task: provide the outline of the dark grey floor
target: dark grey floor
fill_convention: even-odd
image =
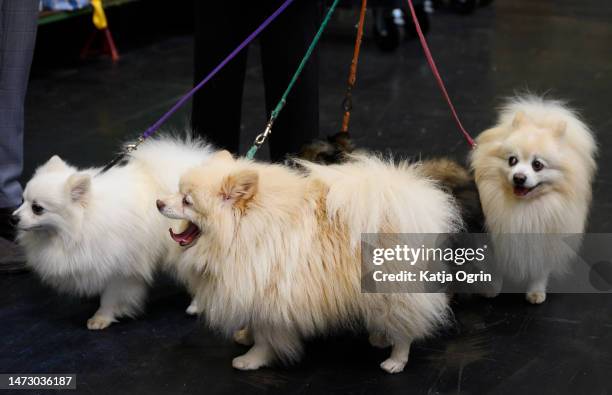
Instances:
[[[612,295],[551,295],[543,306],[527,306],[520,295],[504,295],[492,300],[477,298],[461,300],[454,305],[457,325],[432,340],[415,345],[405,372],[392,377],[377,368],[386,352],[371,349],[363,336],[343,335],[309,342],[303,362],[289,368],[271,368],[249,373],[234,371],[229,362],[245,349],[214,334],[183,313],[189,297],[163,276],[152,291],[146,315],[134,321],[126,320],[102,332],[87,332],[84,323],[97,307],[96,302],[61,296],[44,287],[31,275],[0,276],[0,372],[77,372],[78,393],[203,393],[244,392],[303,393],[539,393],[612,393]],[[603,0],[568,1],[501,0],[467,18],[444,12],[433,16],[429,42],[466,127],[474,134],[492,124],[500,98],[524,88],[571,100],[596,132],[601,148],[590,232],[610,232],[612,137],[612,112],[610,108],[612,93],[612,5]],[[120,140],[137,135],[164,112],[191,85],[191,39],[176,18],[188,18],[189,12],[173,12],[173,22],[150,26],[139,36],[125,12],[138,15],[138,8],[112,11],[123,59],[113,67],[105,59],[56,65],[49,37],[62,39],[61,27],[43,28],[27,103],[26,180],[36,166],[56,152],[78,165],[99,165],[110,159]],[[446,154],[463,159],[469,149],[456,130],[415,40],[390,55],[379,52],[369,36],[364,45],[354,100],[353,133],[359,146],[401,154],[430,156]],[[341,97],[352,48],[351,13],[336,18],[321,45],[321,134],[339,130]],[[261,70],[253,50],[246,83],[243,150],[265,124]],[[170,127],[183,128],[187,123],[187,108],[172,119]]]

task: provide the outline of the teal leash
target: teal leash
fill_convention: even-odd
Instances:
[[[318,43],[323,32],[327,26],[340,0],[334,0],[311,43],[294,74],[280,100],[272,112],[266,126],[265,130],[255,138],[254,144],[250,148],[246,154],[246,158],[253,159],[261,145],[265,142],[267,138],[271,133],[275,121],[285,105],[287,100],[287,98],[311,56]]]

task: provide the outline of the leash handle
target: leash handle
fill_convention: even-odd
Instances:
[[[474,140],[466,130],[461,122],[456,110],[448,93],[442,78],[438,70],[433,57],[426,40],[422,31],[413,5],[412,0],[407,0],[410,11],[416,30],[418,36],[429,66],[450,109],[452,115],[460,131],[471,148],[475,148],[476,144]]]
[[[344,111],[341,129],[341,132],[348,133],[350,119],[352,107],[352,91],[356,82],[356,77],[361,45],[363,36],[367,6],[367,0],[362,0],[356,37],[353,56],[350,67],[349,72],[347,87],[344,100],[343,99],[342,106]]]
[[[310,58],[331,18],[340,0],[334,0],[314,37],[300,63],[297,69],[293,75],[289,83],[280,100],[272,112],[265,129],[262,133],[257,136],[254,143],[248,151],[246,155],[247,159],[253,159],[260,146],[264,143],[272,131],[272,127],[275,121],[286,104],[288,96],[293,88],[305,66]]]

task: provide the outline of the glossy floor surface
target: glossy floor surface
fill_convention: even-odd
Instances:
[[[97,307],[97,302],[60,295],[41,285],[33,275],[0,275],[0,372],[77,373],[78,393],[339,393],[543,394],[612,393],[612,295],[550,295],[545,304],[536,307],[526,304],[521,295],[504,295],[495,299],[461,298],[453,303],[456,324],[435,338],[414,345],[405,371],[395,376],[384,373],[378,366],[388,352],[370,348],[364,335],[341,334],[308,342],[304,359],[295,366],[266,368],[252,373],[232,370],[231,359],[246,349],[218,336],[184,312],[190,298],[171,280],[161,275],[151,292],[146,314],[136,320],[124,320],[99,333],[86,330],[85,322]],[[492,124],[501,97],[526,89],[570,100],[596,132],[601,149],[589,231],[611,232],[612,184],[612,106],[612,6],[603,0],[568,1],[499,0],[467,17],[443,11],[433,15],[429,42],[466,127],[475,134]],[[71,48],[62,47],[64,27],[58,25],[42,28],[27,103],[26,165],[25,180],[42,161],[57,153],[75,165],[98,166],[109,160],[121,141],[137,135],[164,112],[190,86],[192,53],[189,22],[188,2],[180,2],[186,9],[165,14],[159,10],[140,27],[134,27],[147,9],[136,5],[110,12],[122,58],[115,67],[104,59],[82,62],[69,61]],[[409,41],[394,53],[381,53],[368,34],[364,43],[354,99],[353,134],[359,146],[406,155],[434,156],[446,153],[463,160],[469,150],[451,120],[416,41]],[[353,41],[351,25],[356,14],[344,10],[333,22],[321,45],[321,135],[339,130],[341,100]],[[256,48],[251,53],[246,82],[243,124],[243,152],[265,123],[261,71]],[[186,109],[171,119],[170,127],[180,129],[188,123]],[[86,32],[87,20],[64,22]]]

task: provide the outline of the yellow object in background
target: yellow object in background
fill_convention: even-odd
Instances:
[[[106,29],[108,25],[105,13],[102,4],[102,0],[91,0],[91,4],[93,8],[93,23],[97,29],[101,30]]]

